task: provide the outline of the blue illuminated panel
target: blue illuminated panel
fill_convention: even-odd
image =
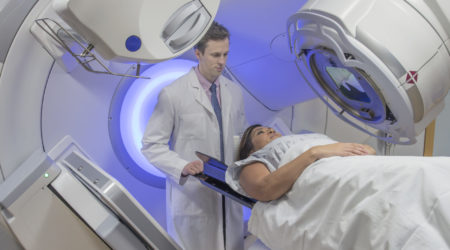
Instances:
[[[155,183],[148,183],[153,181],[155,177],[166,178],[161,172],[148,162],[144,155],[140,152],[141,146],[141,141],[148,121],[155,107],[159,93],[161,89],[189,71],[193,67],[197,65],[197,62],[179,59],[173,59],[173,60],[162,62],[154,65],[142,73],[142,76],[150,77],[150,79],[145,79],[141,78],[134,81],[128,89],[123,99],[120,111],[120,133],[123,144],[129,157],[133,162],[124,164],[130,171],[134,175],[140,180],[145,182],[150,185],[162,187]]]

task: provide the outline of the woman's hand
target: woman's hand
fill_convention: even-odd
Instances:
[[[368,145],[366,145],[355,143],[344,143],[338,142],[340,143],[336,143],[318,146],[313,147],[310,149],[317,160],[318,159],[334,156],[348,156],[367,155],[376,153],[374,149]]]
[[[372,147],[368,145],[363,145],[366,149],[367,150],[369,155],[376,155],[376,150]]]

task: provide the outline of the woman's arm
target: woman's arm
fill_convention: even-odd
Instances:
[[[366,155],[372,152],[365,145],[353,143],[336,143],[332,144],[317,146],[311,148],[288,163],[271,173],[263,163],[257,162],[245,166],[242,170],[239,177],[240,184],[247,194],[260,201],[268,201],[277,199],[290,190],[293,184],[307,166],[319,159],[334,156],[343,156]]]

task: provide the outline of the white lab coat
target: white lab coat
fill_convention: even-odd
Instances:
[[[188,163],[198,159],[195,154],[196,150],[220,159],[220,136],[218,123],[210,100],[201,86],[194,70],[192,68],[189,73],[183,76],[164,88],[159,95],[158,102],[149,121],[142,141],[143,145],[142,152],[151,163],[167,175],[166,182],[167,226],[169,233],[186,250],[215,250],[224,249],[223,239],[222,198],[220,194],[204,186],[195,177],[189,177],[184,184],[180,186],[182,168]],[[225,161],[228,165],[234,161],[234,147],[233,136],[242,132],[247,125],[245,114],[241,89],[227,78],[220,76],[220,88],[225,156]],[[242,207],[230,199],[226,199],[226,249],[243,249],[243,232]]]

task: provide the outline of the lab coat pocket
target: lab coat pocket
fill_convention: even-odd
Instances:
[[[202,140],[206,138],[206,133],[205,114],[201,113],[193,113],[189,114],[184,114],[180,116],[180,129],[181,133],[179,134],[179,138],[181,139],[198,140]]]

